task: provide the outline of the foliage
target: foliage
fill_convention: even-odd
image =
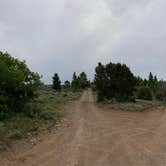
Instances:
[[[165,96],[166,96],[165,91],[165,85],[164,81],[158,81],[157,76],[154,76],[150,71],[148,79],[144,79],[144,80],[139,77],[137,77],[137,86],[135,94],[136,94],[136,97],[140,98],[138,99],[156,100],[156,99],[164,101],[165,99],[164,95]]]
[[[76,74],[76,72],[74,72],[73,75],[72,81],[71,85],[74,90],[76,90],[80,88],[79,83],[79,79]]]
[[[96,74],[95,75],[95,82],[98,94],[98,101],[101,101],[105,99],[115,99],[118,101],[126,101],[131,100],[132,97],[133,99],[133,93],[136,83],[136,79],[135,77],[128,67],[124,64],[116,63],[118,64],[111,63],[104,65],[100,63],[99,63],[95,70]]]
[[[138,100],[137,98],[136,102],[113,102],[108,100],[104,100],[106,101],[100,103],[99,106],[102,107],[110,109],[124,110],[129,111],[143,111],[149,109],[156,108],[161,107],[159,108],[164,108],[166,107],[166,103],[160,102],[162,101],[158,101],[142,100]]]
[[[64,83],[64,88],[67,89],[71,88],[70,81],[66,80]]]
[[[72,90],[66,92],[60,91],[54,91],[51,86],[41,86],[38,90],[38,94],[39,94],[38,98],[36,98],[31,102],[26,104],[22,113],[15,112],[6,119],[3,119],[3,121],[0,121],[0,140],[10,141],[11,140],[21,139],[21,138],[25,137],[30,134],[37,134],[39,131],[44,130],[48,130],[55,125],[58,120],[62,117],[64,113],[63,108],[65,104],[66,103],[70,101],[75,100],[79,98],[81,94],[81,92],[76,92],[70,91]]]
[[[162,81],[159,82],[159,87],[156,93],[156,98],[159,100],[166,102],[166,82]]]
[[[84,89],[88,87],[89,85],[89,81],[87,80],[87,76],[85,72],[81,72],[79,76],[79,83],[81,88]]]
[[[151,100],[152,100],[152,96],[151,89],[147,86],[138,86],[136,90],[136,96],[138,99]]]
[[[53,89],[57,90],[61,90],[61,82],[57,73],[55,73],[53,77]]]
[[[151,90],[152,94],[152,95],[156,93],[158,86],[158,80],[156,76],[152,76],[154,75],[150,72],[148,81],[148,85]]]
[[[0,109],[1,107],[0,112],[1,116],[3,116],[9,112],[14,111],[20,112],[22,111],[25,104],[33,99],[37,96],[36,91],[40,84],[41,84],[40,80],[40,76],[36,73],[30,71],[30,70],[25,63],[26,62],[19,61],[18,59],[11,57],[8,53],[4,53],[0,52]]]
[[[75,71],[73,74],[73,76],[71,86],[73,90],[74,90],[84,89],[90,86],[90,84],[87,78],[87,76],[85,72],[81,72],[79,76],[78,77]]]

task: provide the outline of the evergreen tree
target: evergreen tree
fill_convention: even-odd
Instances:
[[[69,81],[67,79],[64,83],[64,87],[65,89],[69,89],[70,87],[71,86]]]
[[[159,84],[159,82],[157,76],[155,76],[154,79],[154,90],[155,94],[158,88]]]
[[[72,82],[71,85],[74,90],[76,90],[80,88],[79,81],[79,76],[78,78],[75,71],[73,74]]]
[[[148,80],[146,79],[143,80],[143,85],[146,86],[148,86]]]
[[[164,80],[160,80],[158,83],[158,87],[156,93],[156,97],[158,100],[166,102],[166,82]]]
[[[98,101],[100,101],[104,100],[106,94],[108,90],[106,82],[107,80],[106,74],[105,67],[102,63],[98,63],[98,65],[95,69],[95,78],[94,82],[97,90],[98,96]]]
[[[137,76],[136,79],[136,86],[139,86],[144,84],[144,80],[139,76]]]
[[[88,87],[89,83],[87,79],[87,76],[85,72],[82,72],[79,77],[79,83],[81,88],[84,89],[87,87]]]
[[[158,83],[158,79],[156,75],[154,78],[154,82],[157,83]]]
[[[98,100],[103,100],[104,98],[108,99],[112,99],[114,98],[119,101],[125,101],[129,100],[133,97],[133,93],[136,83],[137,83],[136,78],[127,66],[123,64],[117,63],[119,64],[110,63],[106,65],[105,66],[100,63],[99,63],[95,71],[96,72],[95,76],[95,80],[96,86],[98,93]]]
[[[149,74],[148,85],[151,90],[155,89],[154,88],[154,78],[152,73],[150,72]]]
[[[57,73],[55,73],[53,77],[53,89],[57,90],[61,90],[61,82]]]
[[[150,72],[149,76],[148,85],[151,90],[151,92],[154,100],[156,98],[156,94],[158,87],[158,81],[157,76],[152,76],[154,75]]]

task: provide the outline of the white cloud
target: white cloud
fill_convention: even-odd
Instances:
[[[153,71],[161,77],[165,77],[165,73],[166,57],[165,58],[166,49],[165,45],[166,39],[166,25],[165,21],[166,13],[166,2],[163,0],[107,0],[93,0],[89,1],[85,0],[56,0],[58,1],[52,0],[17,0],[13,1],[7,0],[0,0],[0,50],[6,50],[14,56],[25,59],[31,68],[43,75],[46,82],[50,82],[52,74],[55,72],[59,72],[63,80],[72,78],[71,77],[72,72],[85,70],[92,78],[93,74],[94,68],[98,61],[107,62],[110,60],[124,62],[131,66],[135,73],[144,76],[150,71]]]

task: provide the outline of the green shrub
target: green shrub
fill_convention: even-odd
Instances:
[[[9,117],[9,114],[7,105],[3,104],[4,105],[0,104],[0,120],[4,120]]]
[[[8,53],[4,53],[0,52],[0,105],[2,114],[4,115],[4,112],[11,112],[15,111],[16,112],[20,112],[24,110],[22,109],[26,103],[30,101],[36,97],[36,91],[40,84],[41,84],[39,75],[36,73],[30,71],[30,70],[25,63],[26,62],[19,61],[18,59],[11,57]]]
[[[136,92],[136,96],[138,99],[151,100],[152,100],[152,94],[151,89],[147,86],[139,86],[138,88],[137,86]]]
[[[27,103],[24,108],[24,111],[25,115],[31,118],[37,118],[39,115],[41,111],[41,110],[40,106],[34,103]]]
[[[157,90],[156,94],[156,98],[161,101],[165,101],[166,103],[166,85],[163,85]]]
[[[41,119],[46,120],[56,120],[58,116],[57,117],[57,112],[47,111],[42,111],[39,116]]]
[[[10,139],[14,140],[18,140],[23,138],[23,134],[19,131],[17,131],[13,133],[10,137]]]

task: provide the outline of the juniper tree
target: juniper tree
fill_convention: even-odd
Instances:
[[[80,87],[79,82],[79,78],[76,74],[76,72],[74,72],[73,75],[72,79],[71,86],[73,89],[74,90],[78,90]]]
[[[98,93],[98,99],[101,100],[105,98],[107,99],[111,99],[115,98],[117,100],[121,101],[125,101],[129,100],[133,97],[133,93],[136,83],[136,78],[127,66],[124,64],[116,63],[118,64],[110,63],[106,65],[101,65],[103,64],[99,63],[95,71],[96,72],[95,76],[95,80],[96,86]]]
[[[71,86],[69,81],[67,79],[64,83],[64,87],[65,89],[69,89]]]
[[[61,82],[59,77],[57,73],[55,73],[53,77],[53,89],[57,90],[61,90]]]
[[[79,76],[79,82],[80,88],[84,89],[89,86],[89,84],[86,73],[84,72],[82,72]]]

